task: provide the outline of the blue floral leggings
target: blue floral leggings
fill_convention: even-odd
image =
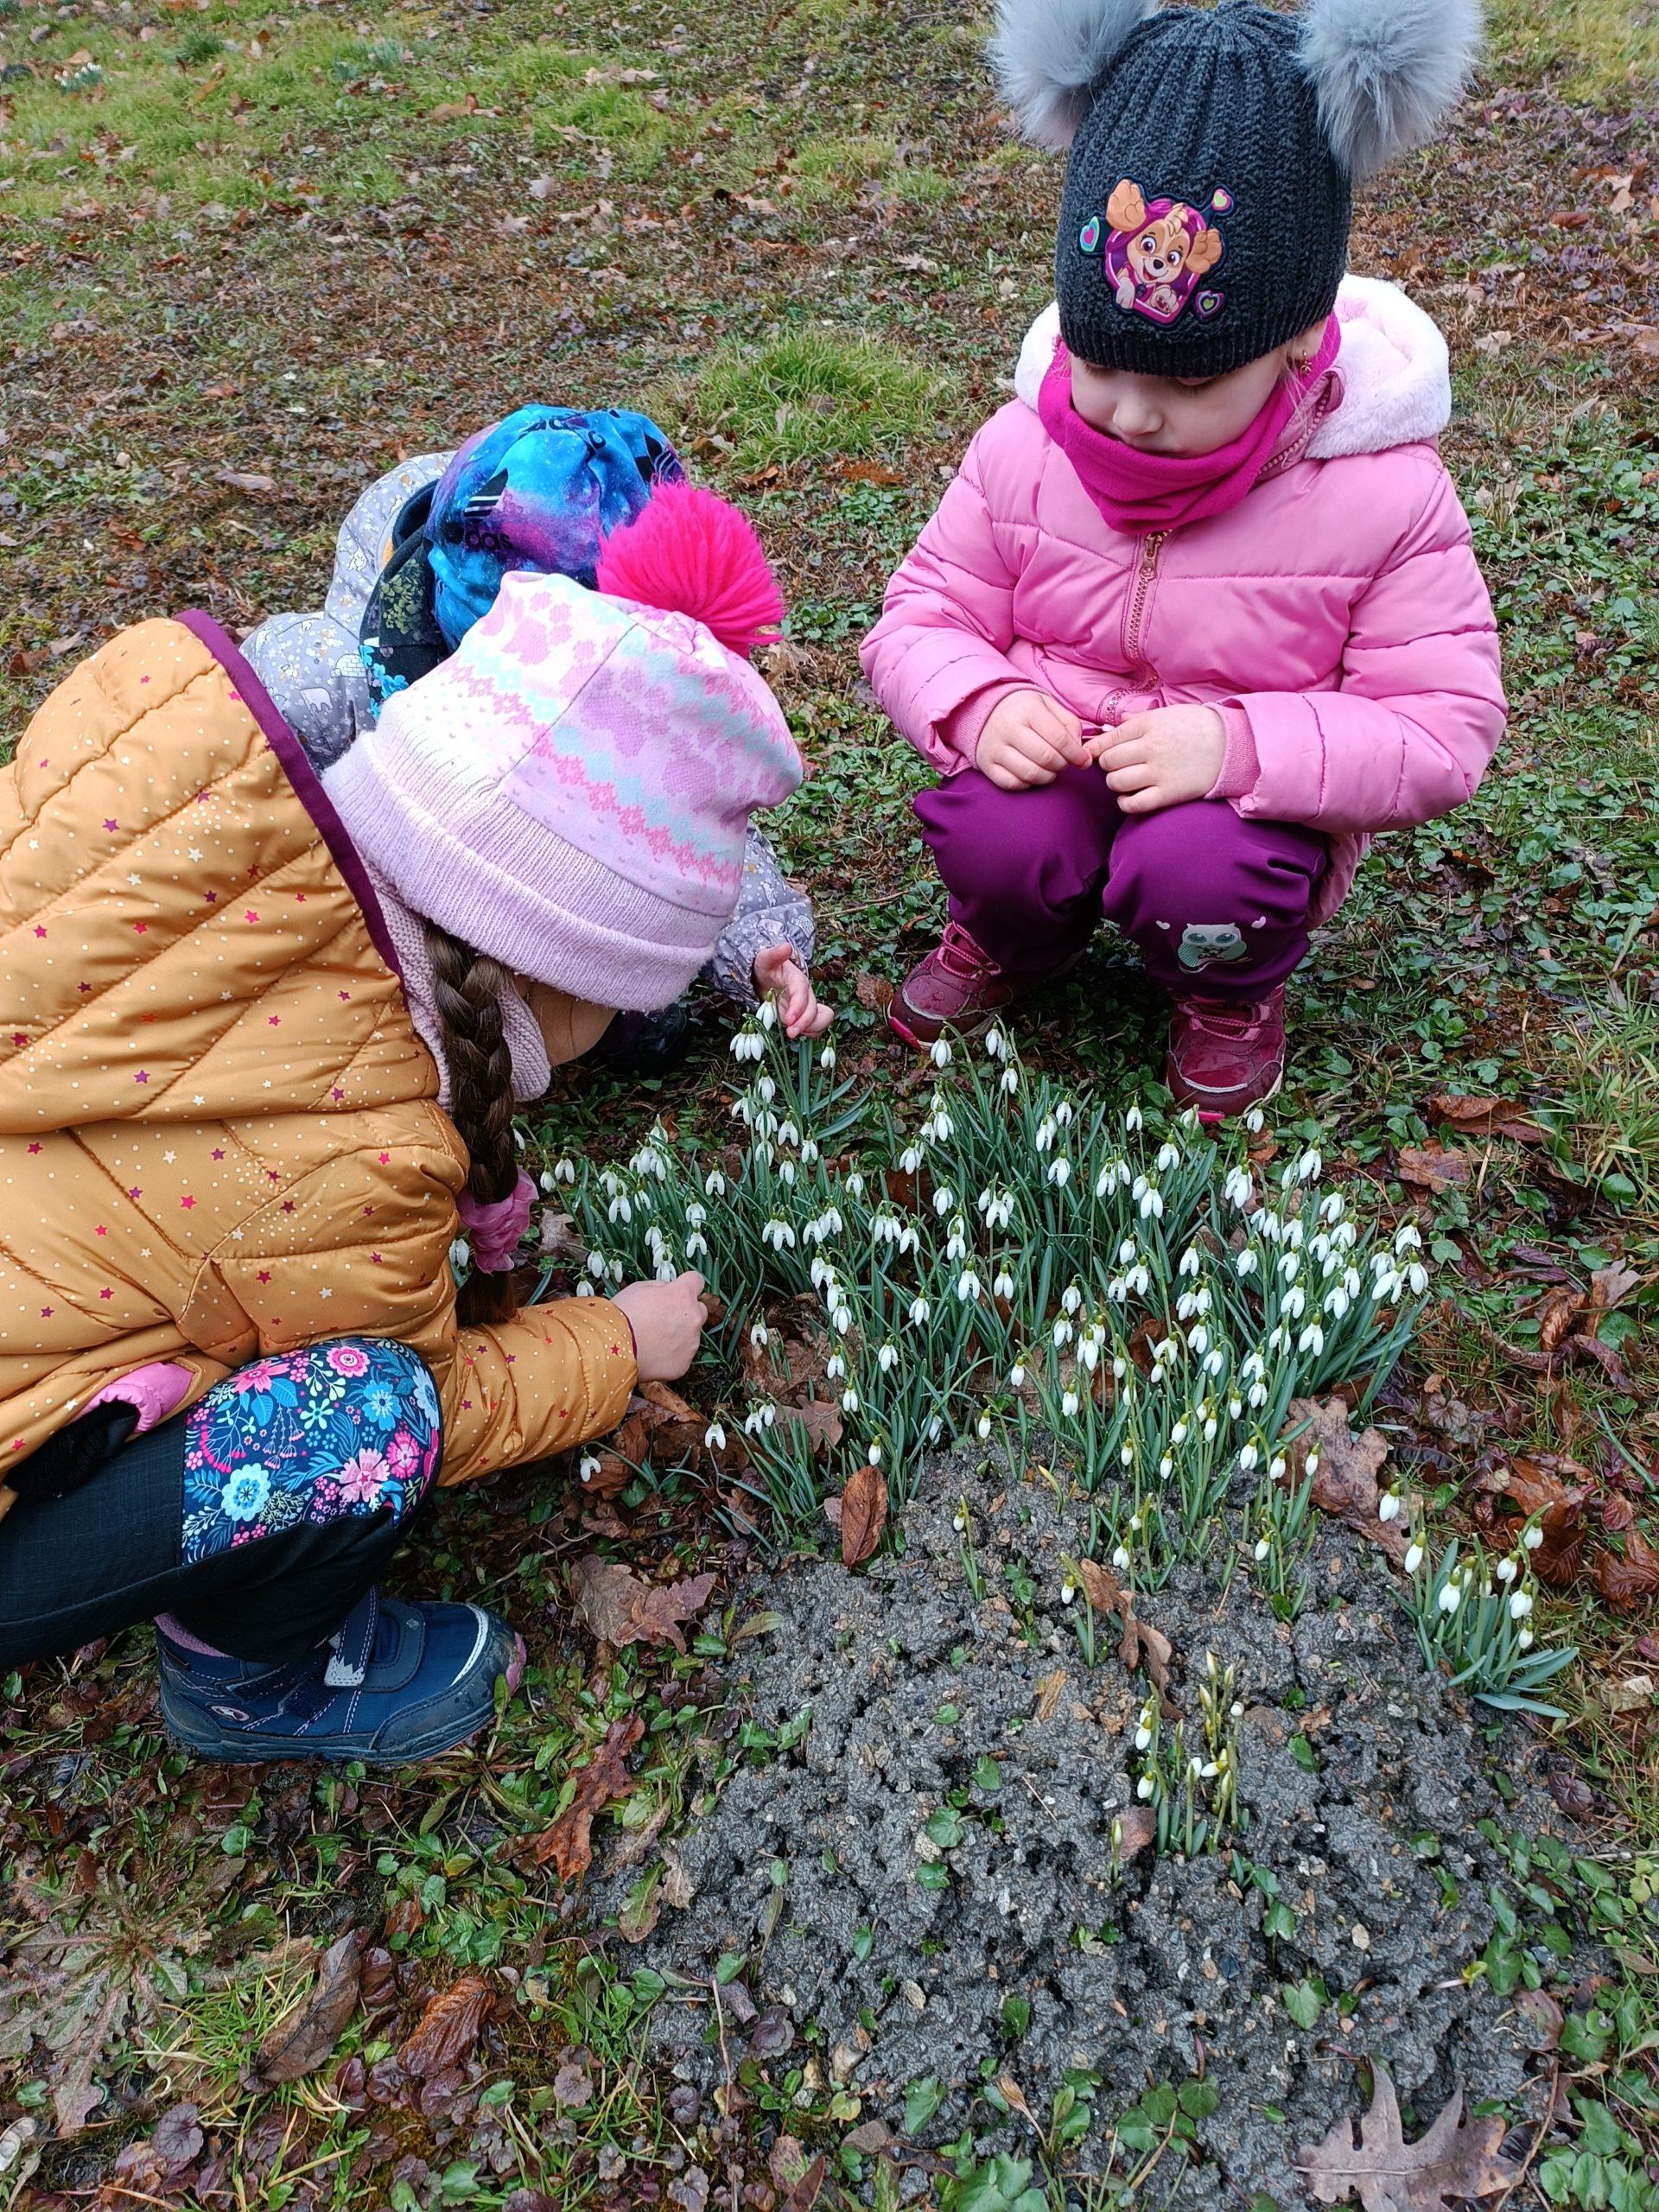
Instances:
[[[442,1449],[439,1406],[433,1378],[419,1355],[396,1341],[350,1338],[261,1360],[226,1378],[194,1407],[121,1446],[78,1486],[60,1496],[21,1498],[8,1515],[0,1552],[0,1668],[73,1649],[138,1623],[165,1617],[172,1631],[248,1661],[286,1662],[325,1640],[383,1572],[436,1474]]]

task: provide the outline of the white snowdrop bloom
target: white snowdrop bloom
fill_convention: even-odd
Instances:
[[[1218,1432],[1218,1424],[1217,1419],[1212,1415],[1205,1419],[1202,1431],[1204,1440],[1207,1442],[1214,1442]]]
[[[1098,1342],[1092,1335],[1084,1338],[1079,1344],[1078,1354],[1079,1363],[1092,1376],[1097,1367],[1100,1356],[1100,1346]]]
[[[818,1066],[824,1074],[833,1073],[837,1065],[836,1050],[833,1044],[825,1043],[818,1057]]]
[[[1407,1271],[1406,1281],[1413,1294],[1421,1296],[1427,1290],[1428,1280],[1427,1269],[1421,1262],[1413,1262]]]
[[[1108,1283],[1107,1294],[1109,1301],[1122,1305],[1126,1302],[1128,1295],[1128,1285],[1123,1277],[1115,1277]]]
[[[1393,1249],[1396,1255],[1402,1255],[1408,1249],[1421,1249],[1422,1241],[1421,1233],[1414,1224],[1408,1223],[1401,1227],[1395,1236]]]
[[[1181,1162],[1179,1148],[1167,1140],[1160,1148],[1155,1157],[1154,1165],[1158,1173],[1172,1173],[1179,1167]]]
[[[779,1253],[787,1249],[795,1249],[798,1241],[796,1232],[792,1226],[776,1216],[767,1220],[762,1231],[762,1242]]]
[[[815,1288],[822,1290],[826,1282],[832,1282],[836,1277],[832,1264],[819,1253],[814,1256],[810,1268],[810,1278]],[[810,1236],[812,1230],[810,1224],[807,1233]]]
[[[710,1450],[725,1450],[727,1444],[727,1435],[723,1427],[718,1421],[710,1423],[705,1431],[704,1446]]]
[[[1294,1281],[1300,1274],[1301,1263],[1300,1254],[1292,1248],[1282,1253],[1278,1263],[1278,1272],[1282,1279],[1287,1281]]]
[[[703,1186],[705,1195],[711,1198],[716,1198],[723,1196],[727,1189],[726,1178],[720,1170],[711,1170],[704,1180]]]
[[[575,1294],[579,1298],[592,1298],[597,1294],[592,1283],[584,1278],[578,1282]]]
[[[1063,1394],[1061,1406],[1063,1415],[1068,1419],[1074,1417],[1079,1410],[1080,1400],[1077,1394],[1071,1389]]]
[[[679,1271],[672,1261],[664,1260],[655,1266],[654,1279],[660,1282],[671,1282],[676,1280]]]
[[[1135,1746],[1137,1751],[1143,1752],[1150,1748],[1153,1739],[1151,1729],[1143,1724],[1136,1728],[1135,1738]]]
[[[1069,1580],[1062,1583],[1060,1590],[1060,1599],[1063,1606],[1069,1608],[1073,1605],[1076,1595],[1076,1586]]]
[[[1316,1473],[1321,1460],[1317,1450],[1311,1450],[1306,1454],[1305,1461],[1305,1471],[1310,1474]]]
[[[1344,1272],[1340,1287],[1348,1300],[1351,1301],[1360,1297],[1362,1287],[1361,1279],[1357,1269],[1350,1265]]]
[[[867,1186],[865,1179],[861,1173],[855,1172],[847,1178],[847,1188],[854,1198],[861,1199],[864,1197]]]
[[[1134,1200],[1139,1201],[1151,1186],[1147,1177],[1144,1173],[1136,1176],[1131,1186],[1131,1196]]]
[[[1535,1551],[1541,1547],[1544,1540],[1542,1529],[1537,1527],[1529,1527],[1524,1531],[1522,1540],[1523,1545],[1528,1551]]]
[[[1300,1284],[1294,1284],[1285,1296],[1282,1309],[1286,1316],[1292,1319],[1299,1319],[1304,1313],[1306,1302],[1306,1294]]]
[[[1018,1071],[1014,1066],[1007,1066],[1004,1071],[1000,1079],[1000,1088],[1005,1095],[1013,1096],[1018,1092],[1020,1079]]]
[[[626,1195],[620,1193],[611,1201],[607,1212],[607,1220],[613,1224],[620,1223],[627,1224],[632,1220],[632,1208]]]
[[[941,1037],[931,1046],[930,1057],[936,1069],[943,1070],[950,1065],[953,1057],[951,1047],[948,1040]]]
[[[761,1039],[746,1027],[738,1031],[730,1040],[729,1050],[732,1056],[742,1062],[751,1058],[751,1045],[756,1048],[753,1057],[760,1058],[764,1050]]]
[[[785,1120],[780,1124],[777,1133],[777,1141],[781,1145],[797,1147],[800,1141],[799,1133],[793,1120]]]
[[[953,1529],[959,1533],[964,1533],[968,1527],[968,1517],[965,1510],[959,1509],[953,1517]]]
[[[1182,1294],[1177,1303],[1177,1319],[1183,1321],[1192,1317],[1197,1310],[1196,1294],[1189,1291]]]
[[[579,1478],[583,1484],[590,1484],[601,1471],[601,1461],[595,1454],[584,1453],[579,1463]]]
[[[1070,1321],[1063,1317],[1056,1319],[1052,1326],[1052,1341],[1057,1349],[1061,1349],[1070,1343],[1074,1333]]]
[[[1164,1212],[1164,1201],[1160,1192],[1149,1187],[1139,1202],[1139,1211],[1141,1218],[1161,1218]]]
[[[849,1384],[842,1392],[840,1402],[842,1411],[850,1414],[855,1413],[859,1410],[861,1402],[858,1391]]]
[[[1517,1562],[1512,1558],[1507,1557],[1497,1562],[1495,1572],[1497,1580],[1506,1585],[1516,1580],[1520,1571]]]
[[[988,1440],[993,1432],[993,1423],[989,1414],[982,1414],[976,1425],[976,1433],[981,1440]]]
[[[1189,1432],[1187,1420],[1183,1416],[1176,1421],[1171,1432],[1170,1442],[1177,1446],[1185,1441]]]
[[[471,1255],[470,1244],[464,1239],[458,1238],[452,1241],[449,1249],[449,1257],[452,1271],[460,1274],[470,1265]]]
[[[1207,1327],[1201,1322],[1194,1325],[1187,1332],[1187,1342],[1191,1349],[1199,1354],[1205,1353],[1209,1348],[1210,1340]]]
[[[1320,1274],[1322,1281],[1329,1281],[1340,1271],[1342,1265],[1341,1255],[1334,1252],[1327,1252],[1321,1260]]]
[[[538,1179],[540,1189],[544,1195],[551,1195],[557,1187],[556,1180],[551,1171],[543,1171]]]
[[[1335,1224],[1342,1219],[1344,1211],[1344,1200],[1339,1192],[1331,1192],[1322,1199],[1319,1210],[1319,1218],[1328,1225]]]
[[[1159,1473],[1161,1479],[1167,1480],[1173,1471],[1173,1459],[1166,1452],[1160,1460]]]
[[[1260,1462],[1260,1454],[1257,1446],[1253,1440],[1243,1446],[1240,1453],[1240,1465],[1242,1470],[1247,1472],[1254,1471]]]
[[[1461,1603],[1464,1593],[1464,1585],[1453,1578],[1441,1589],[1438,1600],[1439,1609],[1448,1616],[1457,1611]]]
[[[936,1414],[930,1418],[925,1429],[926,1440],[931,1444],[937,1443],[943,1433],[944,1425],[943,1417]]]
[[[1270,1480],[1276,1484],[1282,1482],[1286,1471],[1287,1462],[1281,1455],[1275,1455],[1269,1463],[1268,1472]]]
[[[1243,1409],[1243,1401],[1236,1393],[1228,1400],[1228,1413],[1230,1419],[1236,1421],[1241,1418]]]
[[[982,1294],[982,1286],[979,1277],[970,1269],[965,1269],[959,1277],[957,1287],[957,1296],[962,1302],[976,1302]]]
[[[1284,1234],[1284,1224],[1278,1213],[1262,1208],[1250,1217],[1262,1236],[1270,1243],[1281,1243]]]
[[[770,999],[763,1001],[757,1010],[755,1017],[762,1028],[769,1030],[776,1026],[778,1019],[776,1006]]]
[[[1182,1278],[1194,1277],[1198,1274],[1201,1264],[1201,1255],[1196,1245],[1189,1244],[1183,1252],[1179,1264],[1178,1272]]]
[[[754,1086],[756,1095],[763,1105],[770,1106],[776,1096],[776,1084],[770,1075],[762,1075],[757,1081]]]
[[[1253,1410],[1258,1410],[1267,1403],[1268,1394],[1265,1382],[1257,1382],[1251,1386],[1248,1400],[1249,1406]]]
[[[607,1263],[606,1278],[613,1285],[620,1285],[624,1280],[625,1273],[624,1264],[620,1259],[612,1259]]]
[[[968,1251],[966,1238],[954,1229],[946,1243],[945,1256],[948,1262],[954,1262],[966,1258]]]
[[[1070,1179],[1071,1173],[1071,1162],[1062,1154],[1053,1160],[1047,1171],[1047,1179],[1051,1185],[1063,1188]]]
[[[1247,1277],[1256,1272],[1258,1264],[1257,1256],[1254,1251],[1247,1248],[1236,1253],[1235,1262],[1236,1272],[1241,1277]]]
[[[1377,1516],[1380,1522],[1388,1523],[1398,1518],[1402,1510],[1401,1499],[1396,1492],[1390,1491],[1383,1493],[1378,1500]]]
[[[1265,1125],[1265,1116],[1260,1107],[1253,1107],[1244,1118],[1245,1129],[1251,1135],[1259,1134]]]
[[[1082,1288],[1074,1281],[1067,1286],[1061,1297],[1061,1304],[1064,1313],[1069,1316],[1075,1316],[1084,1304],[1084,1294]]]
[[[1139,1132],[1144,1125],[1141,1111],[1138,1105],[1132,1105],[1125,1115],[1124,1124],[1126,1130],[1132,1132]]]
[[[1338,1286],[1330,1292],[1324,1301],[1324,1310],[1326,1315],[1334,1321],[1338,1321],[1344,1317],[1349,1308],[1349,1299],[1344,1291]]]
[[[1306,1234],[1300,1217],[1292,1216],[1283,1223],[1281,1234],[1287,1245],[1299,1251],[1303,1248],[1306,1241]]]
[[[1414,1575],[1423,1562],[1424,1550],[1421,1544],[1414,1542],[1408,1546],[1402,1562],[1405,1570],[1408,1575]]]
[[[914,1224],[906,1223],[902,1227],[897,1241],[899,1253],[901,1256],[918,1253],[921,1248],[921,1238],[919,1230]]]
[[[1131,1566],[1131,1556],[1127,1548],[1120,1545],[1114,1548],[1112,1555],[1112,1562],[1115,1567],[1121,1572],[1126,1572]]]
[[[846,1361],[842,1354],[836,1352],[831,1355],[826,1363],[826,1377],[831,1381],[845,1379],[847,1372]]]
[[[589,1254],[586,1264],[588,1272],[596,1278],[602,1278],[606,1270],[606,1260],[601,1253],[595,1251]]]
[[[1135,1455],[1132,1445],[1126,1441],[1122,1446],[1120,1452],[1121,1464],[1127,1467],[1131,1466],[1134,1463]]]
[[[1529,1593],[1523,1590],[1513,1592],[1509,1600],[1509,1611],[1511,1618],[1518,1622],[1525,1619],[1533,1611],[1534,1601]]]
[[[1143,1776],[1137,1783],[1137,1796],[1143,1801],[1150,1800],[1154,1793],[1154,1783],[1151,1777]]]
[[[778,1173],[780,1179],[786,1187],[793,1188],[797,1179],[797,1170],[795,1163],[790,1160],[785,1160],[779,1165]]]
[[[1350,1252],[1357,1242],[1358,1231],[1353,1221],[1344,1219],[1338,1223],[1333,1233],[1333,1242],[1343,1249]]]
[[[1271,1548],[1269,1541],[1264,1537],[1257,1541],[1254,1548],[1253,1555],[1255,1561],[1259,1564],[1266,1561],[1269,1556]]]
[[[925,1324],[931,1316],[931,1309],[930,1302],[925,1297],[918,1296],[912,1302],[908,1310],[908,1318],[912,1325],[918,1327]]]
[[[1189,1759],[1188,1765],[1189,1778],[1197,1780],[1202,1777],[1204,1773],[1204,1762],[1198,1758],[1194,1757]]]
[[[1252,1184],[1248,1171],[1236,1166],[1229,1173],[1224,1183],[1224,1195],[1235,1209],[1242,1211],[1245,1209],[1252,1194]]]
[[[1299,1181],[1305,1184],[1319,1178],[1322,1172],[1322,1155],[1317,1148],[1310,1147],[1301,1156],[1297,1164],[1297,1177]]]
[[[1114,1357],[1112,1363],[1112,1372],[1115,1379],[1120,1382],[1125,1380],[1128,1372],[1128,1363],[1122,1355]]]
[[[1021,1389],[1026,1379],[1026,1369],[1022,1363],[1016,1363],[1009,1371],[1008,1380],[1009,1387],[1016,1390]]]
[[[1034,1134],[1033,1141],[1035,1150],[1039,1154],[1044,1154],[1052,1149],[1058,1134],[1058,1125],[1052,1116],[1045,1116]]]
[[[1323,1353],[1325,1341],[1322,1329],[1318,1322],[1312,1322],[1303,1330],[1298,1339],[1298,1350],[1301,1351],[1312,1351],[1316,1357]]]
[[[850,1307],[842,1304],[834,1309],[830,1317],[833,1325],[839,1334],[846,1335],[850,1328],[852,1317]]]
[[[923,1155],[918,1147],[912,1145],[906,1147],[899,1156],[899,1165],[902,1173],[914,1174],[922,1165]]]
[[[995,1061],[1000,1061],[1007,1057],[1007,1042],[1000,1028],[993,1025],[983,1038],[983,1048],[988,1058]]]
[[[868,1447],[868,1457],[870,1464],[874,1465],[880,1465],[883,1457],[883,1446],[877,1441]]]
[[[1005,1268],[995,1276],[993,1284],[993,1294],[997,1299],[1008,1301],[1014,1298],[1016,1287],[1014,1277]]]
[[[899,1356],[897,1347],[889,1342],[882,1344],[877,1351],[877,1362],[880,1371],[884,1375],[890,1372],[899,1364]]]
[[[1534,1640],[1534,1632],[1529,1628],[1522,1627],[1518,1633],[1516,1640],[1518,1649],[1523,1652],[1530,1648]]]
[[[954,1192],[949,1185],[942,1185],[934,1192],[933,1204],[936,1215],[942,1220],[954,1211],[957,1205],[957,1198]]]

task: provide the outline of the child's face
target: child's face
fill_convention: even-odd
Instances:
[[[556,988],[524,977],[513,979],[537,1021],[550,1065],[556,1068],[576,1061],[597,1044],[614,1019],[616,1010],[575,998]]]
[[[1096,367],[1073,357],[1071,366],[1072,397],[1077,412],[1094,428],[1138,451],[1173,457],[1193,457],[1216,451],[1243,434],[1262,410],[1287,367],[1312,358],[1319,334],[1314,330],[1236,370],[1212,378],[1167,378]]]

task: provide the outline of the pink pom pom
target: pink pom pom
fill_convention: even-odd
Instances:
[[[746,658],[760,645],[775,641],[785,611],[782,595],[751,523],[736,507],[708,490],[682,482],[659,486],[640,513],[603,541],[597,565],[598,590],[667,611],[683,613],[704,624],[729,652]]]

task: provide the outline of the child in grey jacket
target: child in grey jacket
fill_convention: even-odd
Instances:
[[[523,568],[563,572],[592,587],[601,539],[643,507],[657,483],[678,480],[681,467],[667,439],[646,417],[627,412],[527,407],[469,439],[458,450],[404,461],[362,493],[338,534],[332,581],[321,610],[273,615],[244,640],[243,651],[319,771],[333,764],[377,718],[385,700],[443,660],[493,601],[503,573]],[[810,901],[785,879],[769,841],[750,826],[739,906],[703,972],[704,979],[746,1007],[770,994],[791,1036],[819,1034],[830,1021],[808,977],[816,933]],[[624,1017],[610,1057],[647,1075],[664,1071],[685,1024],[683,1009],[664,1017]]]

